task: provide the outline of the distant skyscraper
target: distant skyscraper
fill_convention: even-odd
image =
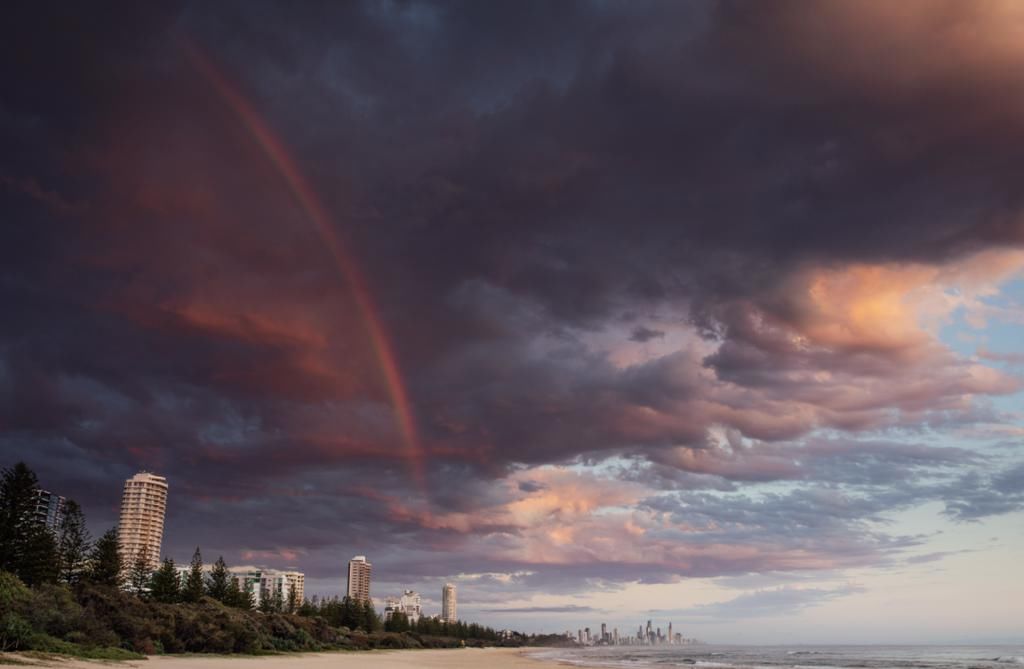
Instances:
[[[146,472],[141,472],[125,481],[118,528],[118,538],[121,554],[128,569],[140,553],[144,553],[154,570],[159,566],[168,491],[167,478]]]
[[[673,644],[674,642],[673,625],[671,621],[668,626],[668,642],[669,644]]]
[[[442,600],[442,614],[441,618],[443,622],[453,623],[457,622],[457,598],[456,587],[453,583],[448,583],[443,587]]]
[[[362,602],[366,602],[370,600],[370,589],[372,564],[368,562],[365,556],[356,556],[349,561],[348,570],[348,582],[347,593],[348,597],[354,600]]]
[[[52,531],[56,532],[59,528],[62,522],[64,515],[65,498],[44,490],[39,490],[38,493],[35,515],[38,522]]]

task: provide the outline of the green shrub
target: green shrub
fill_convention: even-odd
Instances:
[[[0,611],[6,611],[21,610],[31,601],[32,593],[24,583],[13,574],[0,570]]]
[[[27,617],[35,629],[60,639],[66,638],[70,633],[83,629],[83,609],[75,600],[70,590],[66,587],[53,584],[41,584],[32,591],[32,597]]]
[[[9,610],[0,615],[0,652],[22,650],[27,648],[33,632],[31,624],[17,613]]]

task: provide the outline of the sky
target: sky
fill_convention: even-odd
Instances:
[[[460,616],[502,628],[554,632],[608,624],[624,633],[647,621],[713,642],[1022,642],[1024,530],[1024,88],[1024,6],[1015,1],[505,2],[362,2],[13,3],[0,32],[0,465],[25,460],[47,488],[81,502],[95,536],[116,524],[122,481],[143,468],[164,475],[171,485],[163,552],[180,563],[199,545],[207,560],[305,571],[308,594],[342,595],[348,558],[366,554],[374,566],[374,599],[417,588],[428,612],[439,612],[442,584],[458,584]]]

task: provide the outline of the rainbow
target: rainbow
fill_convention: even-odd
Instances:
[[[228,81],[210,59],[192,41],[180,39],[181,46],[190,63],[210,84],[222,99],[239,118],[285,183],[294,198],[321,237],[332,257],[336,268],[353,295],[374,350],[375,356],[384,377],[404,446],[404,455],[410,467],[410,472],[421,492],[427,497],[425,454],[419,440],[407,390],[403,381],[392,346],[370,294],[367,284],[354,259],[347,251],[337,232],[332,226],[326,209],[284,145],[248,101]]]

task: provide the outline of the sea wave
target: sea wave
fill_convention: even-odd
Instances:
[[[1016,664],[1024,664],[1024,656],[1001,656],[993,659],[993,661],[1001,663]]]

